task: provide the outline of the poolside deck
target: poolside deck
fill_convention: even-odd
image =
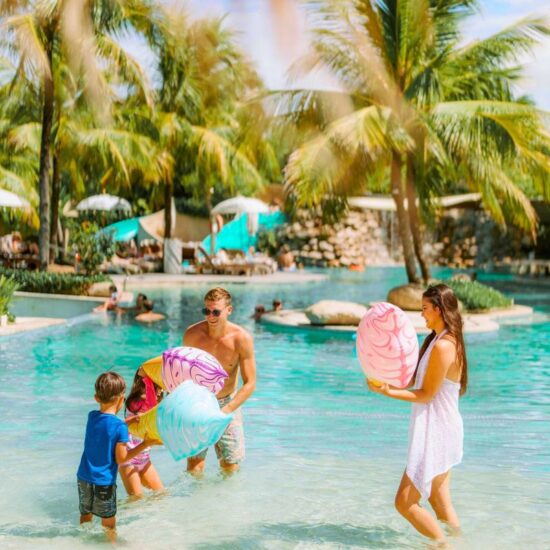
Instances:
[[[8,336],[23,332],[24,332],[42,329],[57,325],[66,324],[67,320],[66,319],[39,317],[17,317],[15,322],[6,326],[0,327],[0,336]]]
[[[511,308],[484,313],[468,313],[463,315],[464,323],[464,334],[496,332],[500,327],[498,321],[509,319],[530,317],[533,313],[533,309],[527,306],[517,305]],[[324,326],[312,325],[303,310],[284,310],[279,312],[265,314],[260,318],[263,324],[291,329],[324,332],[344,332],[353,333],[357,332],[357,326],[343,325],[330,325]],[[411,320],[418,334],[425,334],[429,333],[420,312],[409,311],[405,312]]]
[[[327,274],[304,272],[299,271],[295,272],[278,272],[267,275],[240,276],[226,275],[184,274],[177,274],[153,273],[134,275],[111,275],[112,279],[119,288],[139,288],[155,286],[182,286],[190,284],[226,284],[230,283],[237,284],[293,284],[322,281],[328,278]]]

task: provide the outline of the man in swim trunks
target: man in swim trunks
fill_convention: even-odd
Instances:
[[[236,471],[245,454],[244,435],[241,406],[255,390],[256,378],[256,368],[252,335],[227,319],[232,312],[231,295],[224,288],[214,288],[205,295],[203,313],[205,320],[190,326],[183,335],[183,345],[201,349],[213,355],[227,372],[228,377],[222,390],[216,395],[222,412],[235,414],[233,420],[215,446],[221,469],[227,472]],[[207,450],[187,460],[187,471],[200,474],[204,468]],[[243,385],[237,390],[239,371]]]

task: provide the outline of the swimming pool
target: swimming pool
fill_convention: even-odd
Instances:
[[[269,304],[276,296],[288,307],[302,307],[324,297],[367,302],[384,296],[388,288],[404,281],[403,269],[372,269],[364,273],[334,272],[329,281],[267,288],[262,285],[227,285],[235,297],[235,319],[254,333],[258,368],[258,389],[245,407],[247,458],[239,475],[222,480],[211,450],[204,479],[198,481],[185,475],[183,463],[174,463],[164,448],[153,449],[153,459],[168,488],[168,495],[125,504],[124,491],[119,482],[119,536],[122,543],[135,548],[245,549],[424,548],[424,540],[393,510],[393,497],[406,460],[409,405],[368,394],[355,355],[351,336],[290,332],[255,325],[249,317],[257,303]],[[146,290],[170,318],[155,326],[145,327],[130,320],[105,316],[70,326],[0,340],[0,398],[2,406],[0,461],[4,475],[0,500],[0,548],[92,548],[104,541],[97,523],[93,529],[79,529],[75,476],[81,452],[87,411],[94,408],[93,384],[99,372],[114,366],[129,382],[140,362],[159,353],[165,347],[179,344],[183,329],[199,318],[205,286],[191,285],[181,289]],[[465,425],[465,457],[453,476],[453,497],[466,534],[454,544],[456,548],[541,549],[550,545],[547,525],[550,507],[550,300],[547,285],[534,286],[502,276],[495,282],[520,302],[538,308],[535,324],[519,321],[503,326],[498,333],[469,338],[470,387],[461,404]]]

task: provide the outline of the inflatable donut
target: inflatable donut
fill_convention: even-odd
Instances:
[[[167,350],[160,356],[151,359],[142,364],[143,370],[156,384],[170,392],[183,382],[190,379],[197,384],[206,388],[216,395],[222,389],[228,376],[226,372],[215,357],[205,351],[191,347],[176,347]]]
[[[387,383],[398,388],[407,387],[416,369],[419,349],[417,335],[411,320],[400,308],[389,303],[382,302],[376,304],[368,310],[358,326],[356,342],[356,348],[360,364],[366,376],[373,381]]]

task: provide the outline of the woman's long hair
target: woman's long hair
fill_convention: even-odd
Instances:
[[[429,287],[423,294],[423,298],[427,299],[433,306],[439,308],[447,332],[455,339],[456,345],[456,358],[461,367],[460,388],[460,396],[466,392],[468,380],[467,363],[463,334],[463,320],[459,308],[459,304],[457,299],[451,288],[444,284],[438,284]],[[420,350],[419,357],[419,362],[430,344],[437,335],[434,330],[425,340]]]

